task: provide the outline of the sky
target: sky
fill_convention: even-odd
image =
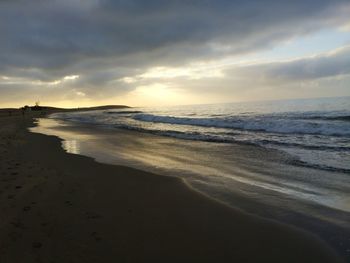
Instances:
[[[30,0],[0,0],[0,107],[19,107],[25,105],[32,105],[38,100],[40,104],[62,107],[76,107],[111,104],[124,104],[132,106],[145,106],[219,103],[241,101],[350,96],[350,0],[342,0],[185,0]]]

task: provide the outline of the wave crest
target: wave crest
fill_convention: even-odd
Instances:
[[[312,134],[317,135],[350,136],[350,125],[346,123],[345,124],[341,123],[337,124],[319,120],[293,119],[273,116],[259,115],[252,117],[240,117],[218,118],[193,118],[183,117],[163,116],[148,114],[137,114],[132,117],[135,120],[146,122],[161,123],[169,124],[186,125],[207,127],[237,129],[240,130],[277,133],[288,134]]]

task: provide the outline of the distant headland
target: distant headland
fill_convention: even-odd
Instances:
[[[129,106],[123,105],[107,105],[99,106],[87,107],[67,108],[63,108],[48,106],[40,106],[37,102],[34,106],[30,106],[26,105],[20,108],[0,108],[0,116],[8,116],[21,114],[25,114],[29,112],[40,112],[44,113],[61,112],[65,111],[69,112],[74,111],[87,111],[102,110],[119,109],[126,108],[130,108]]]

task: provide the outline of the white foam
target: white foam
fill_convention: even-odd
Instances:
[[[304,119],[300,120],[284,116],[281,118],[274,116],[267,116],[241,117],[210,118],[191,118],[181,117],[163,116],[148,114],[137,114],[133,116],[133,118],[140,121],[147,122],[186,125],[221,128],[229,128],[253,131],[259,131],[288,134],[314,134],[325,135],[346,136],[350,136],[350,123],[339,121],[340,122],[319,120],[306,120]]]

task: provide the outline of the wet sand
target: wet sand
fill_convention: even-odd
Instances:
[[[61,147],[61,142],[58,138],[28,132],[26,128],[32,125],[32,116],[23,116],[0,116],[0,263],[21,262],[342,262],[322,241],[311,235],[291,227],[251,216],[210,199],[192,190],[180,179],[152,174],[131,168],[97,163],[91,158],[65,153]]]

